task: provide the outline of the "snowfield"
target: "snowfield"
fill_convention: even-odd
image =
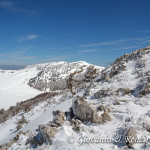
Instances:
[[[0,73],[0,105],[0,109],[3,108],[7,109],[11,106],[17,105],[15,104],[18,102],[20,102],[31,98],[41,93],[43,93],[42,92],[28,86],[27,84],[29,80],[30,79],[36,76],[39,71],[34,68],[30,68],[32,69],[24,69],[16,71],[17,70],[8,70],[10,71],[5,70],[1,70]]]

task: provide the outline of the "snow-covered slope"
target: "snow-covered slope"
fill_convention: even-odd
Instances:
[[[36,76],[39,71],[35,68],[30,69],[14,70],[13,71],[9,70],[1,70],[0,73],[0,109],[3,108],[7,109],[8,108],[11,106],[16,105],[17,102],[23,101],[33,97],[41,93],[43,93],[42,92],[28,86],[29,79],[30,79]]]
[[[90,64],[89,64],[85,62],[81,61],[79,62],[70,63],[66,62],[57,62],[41,64],[33,65],[29,66],[24,69],[18,70],[0,70],[0,109],[3,108],[7,109],[11,106],[16,105],[17,102],[20,102],[26,100],[35,96],[47,90],[49,91],[49,88],[54,86],[60,87],[62,83],[65,84],[66,82],[65,77],[71,73],[80,69],[80,67],[84,66],[84,72],[86,69]],[[98,68],[100,72],[103,68],[104,69],[103,67],[96,66],[94,67]],[[64,88],[64,85],[62,85],[62,88]]]
[[[129,54],[126,54],[117,59],[112,65],[103,70],[100,76],[96,78],[100,81],[99,84],[101,85],[99,89],[104,91],[104,95],[121,95],[130,94],[137,97],[142,97],[140,96],[146,95],[150,93],[150,65],[149,67],[150,61],[150,47],[145,47],[147,48],[140,49],[133,52]]]
[[[132,145],[135,150],[150,150],[150,90],[149,84],[150,70],[149,66],[150,62],[150,47],[146,47],[148,48],[141,49],[125,55],[119,58],[111,65],[104,69],[100,75],[95,79],[93,84],[86,82],[86,87],[83,89],[82,87],[72,98],[69,91],[64,91],[64,93],[47,100],[43,103],[41,103],[30,111],[26,113],[23,112],[25,117],[29,122],[22,127],[19,131],[16,131],[16,124],[17,120],[21,118],[22,113],[10,119],[0,125],[0,131],[2,134],[0,137],[0,143],[4,143],[16,136],[21,130],[27,134],[22,134],[18,140],[10,146],[10,150],[21,149],[30,149],[34,148],[40,150],[49,150],[47,149],[54,150],[64,149],[79,150],[77,149],[86,150],[84,149],[91,150],[129,150],[127,143],[125,139],[128,132],[131,127],[136,131],[136,135],[139,141]],[[67,120],[67,115],[65,120],[62,126],[55,128],[59,130],[52,140],[52,145],[50,145],[46,142],[42,142],[42,144],[36,147],[31,144],[27,144],[31,137],[40,136],[38,128],[38,125],[44,124],[50,126],[49,121],[53,121],[53,110],[60,110],[64,112],[69,111],[69,109],[72,105],[72,101],[76,100],[78,96],[84,96],[88,88],[89,92],[84,98],[85,100],[100,117],[105,111],[98,110],[99,106],[104,106],[105,108],[109,108],[110,112],[108,113],[111,118],[111,121],[105,121],[104,124],[99,124],[88,122],[89,114],[91,110],[87,108],[89,110],[82,109],[83,111],[80,115],[84,114],[84,111],[87,111],[87,121],[82,121],[75,116],[76,120],[80,122],[80,124],[75,123],[79,127],[77,131],[74,128],[73,124],[73,120]],[[30,129],[30,133],[26,131]],[[149,125],[145,127],[145,124]],[[98,142],[94,142],[95,139]],[[141,142],[142,138],[144,140]]]

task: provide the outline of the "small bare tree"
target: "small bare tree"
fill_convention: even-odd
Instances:
[[[70,89],[72,96],[76,94],[73,90],[73,87],[74,83],[80,83],[83,81],[79,80],[75,80],[74,77],[76,75],[82,72],[83,72],[83,67],[84,67],[83,65],[80,69],[82,70],[76,71],[70,74],[69,78],[67,80],[67,87]]]

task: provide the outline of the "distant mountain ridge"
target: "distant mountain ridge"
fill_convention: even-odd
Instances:
[[[19,70],[25,68],[27,66],[21,65],[0,65],[0,69],[3,70]]]
[[[95,67],[97,70],[99,72],[105,68],[93,65],[83,61],[74,62],[72,63],[62,61],[60,62],[56,62],[43,64],[33,65],[26,67],[26,69],[29,68],[36,68],[41,71],[37,74],[37,76],[29,80],[29,84],[30,86],[39,90],[50,90],[61,89],[65,88],[66,83],[66,79],[68,75],[69,75],[75,71],[77,71],[81,70],[81,67],[83,67],[83,71],[82,74],[86,71],[87,67],[91,65]]]

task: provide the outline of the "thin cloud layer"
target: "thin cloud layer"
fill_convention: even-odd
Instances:
[[[98,51],[98,49],[90,49],[88,50],[81,50],[77,52],[79,53],[89,53]]]
[[[23,36],[18,39],[18,42],[21,42],[31,40],[37,39],[39,36],[40,35],[33,34],[31,35]]]
[[[12,12],[18,13],[22,12],[23,13],[32,14],[30,15],[35,15],[36,13],[32,8],[32,10],[25,8],[24,9],[21,5],[21,3],[18,3],[6,0],[0,0],[0,8],[2,8]]]
[[[138,38],[124,39],[112,41],[106,42],[95,43],[87,44],[82,44],[77,47],[89,47],[102,46],[106,46],[119,44],[125,42],[136,41],[137,42],[141,41],[145,41],[150,38],[150,37],[146,37],[142,38]]]

